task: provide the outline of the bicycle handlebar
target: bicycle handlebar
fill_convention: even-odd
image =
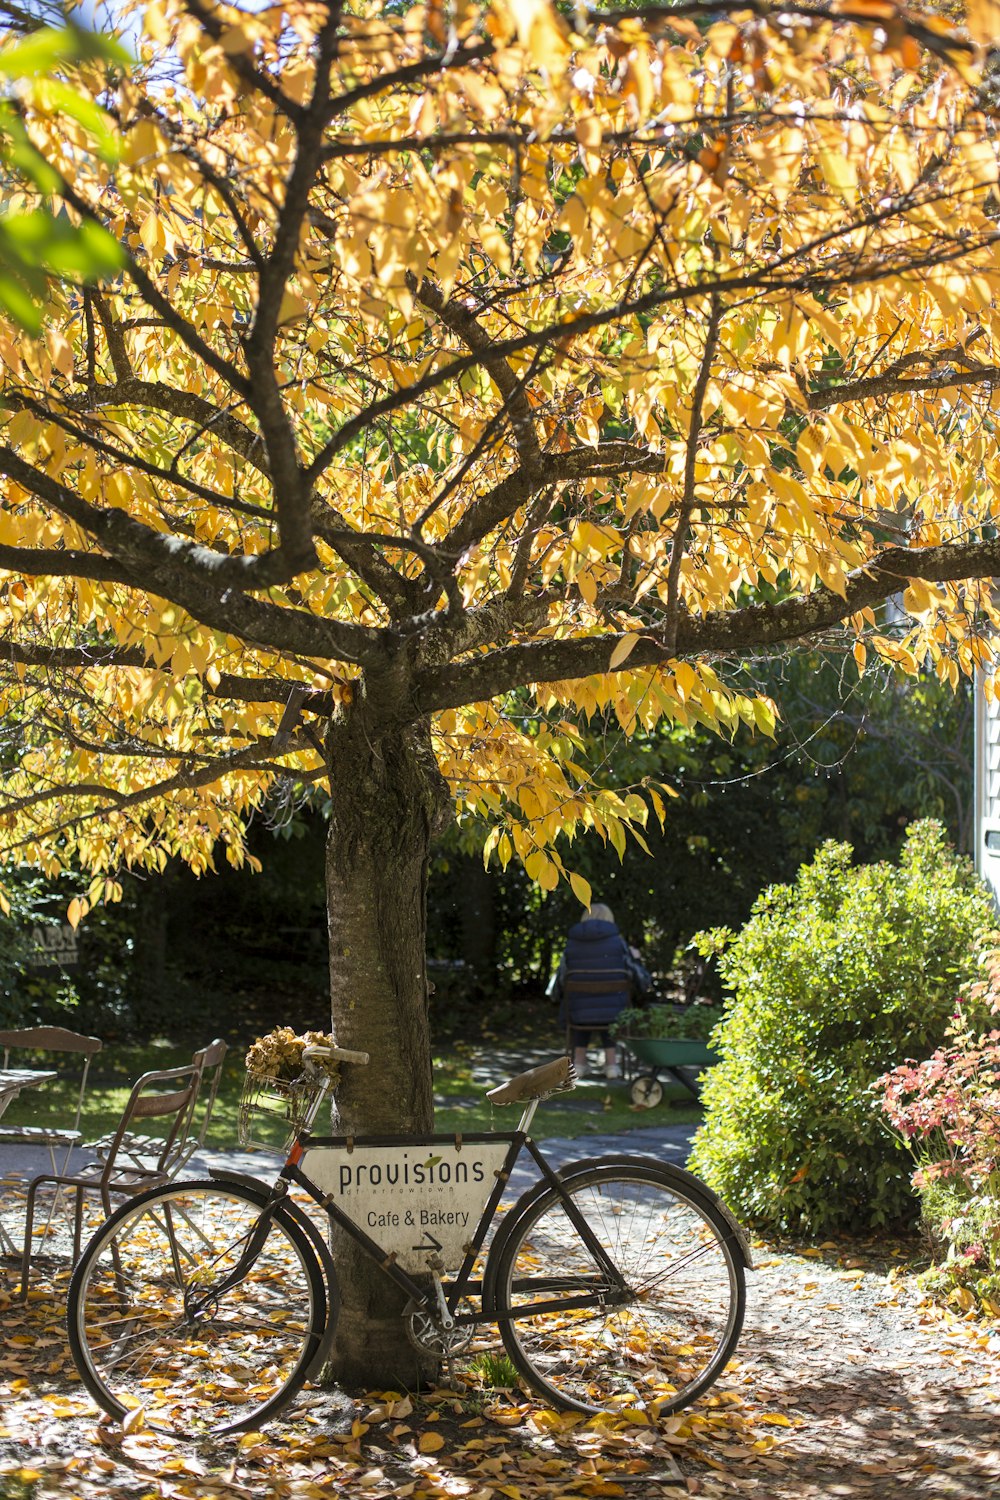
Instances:
[[[325,1057],[344,1062],[360,1065],[367,1065],[370,1060],[369,1053],[346,1049],[335,1046],[310,1045],[304,1048],[302,1056],[304,1062],[313,1057]]]

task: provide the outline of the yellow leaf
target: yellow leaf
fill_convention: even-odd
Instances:
[[[678,696],[682,702],[687,702],[692,690],[698,684],[698,674],[688,661],[680,661],[675,668],[675,685]]]
[[[543,67],[553,76],[562,76],[571,51],[566,24],[548,0],[507,0],[514,18],[519,40],[527,49],[536,66]]]
[[[773,737],[776,723],[775,714],[770,704],[765,700],[759,698],[752,700],[752,707],[753,717],[758,729],[767,736]]]
[[[636,632],[627,632],[616,645],[612,653],[609,664],[609,669],[614,670],[622,664],[631,653],[640,638]]]
[[[1000,3],[996,0],[966,0],[965,15],[965,24],[973,40],[985,46],[994,45],[1000,35]]]
[[[305,316],[308,310],[305,300],[296,292],[286,289],[283,294],[279,311],[279,325],[284,326],[296,322]]]
[[[122,1431],[126,1436],[143,1428],[145,1424],[145,1407],[141,1405],[128,1411],[122,1421]]]
[[[936,589],[919,579],[911,579],[903,595],[903,608],[910,614],[916,617],[924,615],[936,607],[940,600],[940,596]]]
[[[592,889],[590,884],[586,879],[575,872],[571,872],[568,877],[571,888],[583,907],[589,910],[592,900]]]
[[[165,244],[162,225],[159,215],[153,209],[144,219],[139,231],[139,237],[144,247],[150,256],[154,257],[163,251]]]
[[[596,602],[597,594],[597,582],[590,571],[581,571],[577,577],[577,584],[581,595],[588,605],[592,605]]]
[[[420,1453],[430,1453],[437,1452],[445,1446],[445,1439],[443,1435],[437,1432],[427,1432],[422,1434],[419,1440],[418,1446]]]
[[[856,165],[849,153],[842,149],[819,144],[817,151],[817,162],[823,177],[830,187],[840,196],[851,203],[856,199],[858,188],[857,170]]]

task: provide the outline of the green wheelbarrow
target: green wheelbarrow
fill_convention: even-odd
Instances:
[[[633,1103],[644,1108],[653,1108],[662,1101],[664,1088],[660,1074],[664,1073],[687,1090],[695,1099],[699,1098],[698,1080],[689,1078],[680,1070],[711,1066],[721,1059],[704,1041],[690,1038],[665,1039],[626,1036],[620,1039],[621,1045],[625,1047],[635,1061],[635,1068],[629,1070],[631,1078],[630,1095]]]

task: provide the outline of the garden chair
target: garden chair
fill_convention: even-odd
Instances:
[[[56,1127],[0,1124],[0,1146],[9,1145],[43,1146],[48,1149],[53,1173],[67,1169],[73,1148],[81,1143],[80,1121],[91,1061],[104,1045],[100,1039],[76,1033],[60,1027],[36,1027],[18,1030],[0,1030],[0,1048],[4,1057],[1,1066],[5,1069],[21,1062],[20,1054],[27,1053],[33,1058],[53,1056],[53,1063],[64,1056],[79,1060],[79,1083],[71,1125]],[[57,1164],[56,1152],[65,1148],[61,1169]]]
[[[195,1154],[203,1148],[216,1100],[224,1062],[229,1047],[223,1040],[218,1039],[195,1052],[192,1058],[192,1066],[198,1070],[198,1085],[192,1100],[188,1118],[178,1132],[168,1160],[162,1164],[162,1169],[171,1180],[181,1172]],[[161,1140],[129,1131],[117,1145],[122,1159],[128,1159],[138,1170],[147,1170],[157,1158],[161,1144]],[[116,1138],[112,1133],[91,1144],[101,1161],[106,1158]]]
[[[106,1218],[113,1212],[113,1198],[131,1196],[167,1182],[176,1168],[177,1142],[188,1127],[202,1071],[192,1063],[179,1068],[145,1073],[134,1085],[106,1156],[71,1174],[44,1174],[33,1179],[28,1188],[19,1298],[27,1297],[30,1269],[35,1200],[39,1189],[46,1184],[75,1193],[73,1261],[79,1259],[85,1194],[98,1194]],[[157,1150],[147,1158],[148,1165],[139,1166],[122,1147],[135,1124],[156,1120],[162,1133],[156,1138]],[[145,1137],[152,1146],[154,1137]]]

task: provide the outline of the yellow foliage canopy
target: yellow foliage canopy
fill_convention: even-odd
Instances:
[[[663,718],[770,733],[774,706],[742,698],[726,680],[733,658],[841,628],[862,669],[868,652],[952,678],[990,660],[998,475],[997,142],[980,7],[970,5],[967,31],[884,0],[864,23],[784,6],[773,17],[713,4],[684,16],[559,13],[548,0],[341,8],[310,0],[251,10],[199,0],[143,3],[141,59],[125,81],[89,63],[71,77],[79,94],[114,105],[119,152],[99,157],[53,91],[37,88],[23,106],[31,137],[62,179],[57,197],[72,219],[106,225],[129,253],[125,273],[94,287],[62,284],[41,340],[0,323],[0,653],[6,742],[0,822],[6,857],[91,868],[98,899],[119,863],[155,870],[174,852],[204,870],[220,842],[238,863],[245,817],[282,775],[308,784],[329,774],[322,726],[364,711],[375,737],[426,724],[459,815],[493,823],[487,848],[551,888],[565,871],[555,840],[590,825],[617,845],[665,806],[655,788],[610,790],[589,781],[573,717],[604,709],[629,733]],[[901,595],[902,627],[877,613],[888,596]]]

